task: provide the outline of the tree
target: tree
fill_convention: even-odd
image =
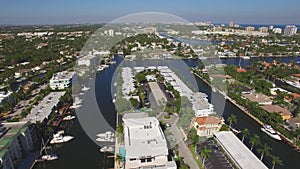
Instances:
[[[249,129],[245,128],[242,132],[243,136],[242,137],[242,143],[244,140],[244,138],[250,135]]]
[[[193,144],[195,144],[199,142],[199,135],[198,137],[197,132],[195,128],[193,128],[189,131],[188,136],[188,137],[191,141],[192,139]]]
[[[280,160],[280,158],[275,156],[271,156],[272,160],[272,169],[274,169],[276,164],[283,165],[282,160]]]
[[[200,154],[202,159],[202,163],[203,167],[206,159],[206,158],[210,158],[210,153],[211,155],[212,150],[207,148],[205,145]]]
[[[122,163],[122,156],[119,154],[118,153],[115,157],[116,162],[117,160],[117,162],[119,166],[121,161]]]
[[[263,158],[265,154],[268,155],[270,155],[270,151],[271,149],[266,143],[263,145],[264,146],[258,149],[259,154],[260,152],[261,154],[260,160],[262,161]]]
[[[231,127],[233,123],[237,123],[237,119],[236,115],[232,114],[231,115],[231,116],[227,118],[227,120],[229,124],[230,128]]]
[[[254,145],[256,145],[260,144],[260,139],[258,135],[256,134],[254,134],[252,138],[251,136],[250,142],[251,146],[251,152],[253,149]]]
[[[300,128],[297,128],[294,133],[295,134],[296,142],[296,144],[299,140],[300,136]]]

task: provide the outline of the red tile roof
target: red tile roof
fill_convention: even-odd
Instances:
[[[214,116],[205,116],[201,117],[197,117],[193,120],[199,124],[197,125],[202,125],[213,124],[217,124],[221,123],[221,120]]]

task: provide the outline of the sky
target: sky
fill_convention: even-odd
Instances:
[[[145,12],[159,12],[172,14],[185,19],[191,22],[200,21],[210,21],[214,23],[227,23],[230,21],[241,24],[300,24],[300,12],[299,8],[300,4],[300,0],[249,0],[247,1],[241,0],[158,0],[77,0],[1,0],[0,7],[0,24],[15,24],[19,25],[28,24],[58,24],[81,23],[97,23],[110,22],[118,18],[131,14]]]

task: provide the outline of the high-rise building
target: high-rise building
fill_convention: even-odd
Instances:
[[[284,35],[290,36],[296,34],[297,32],[297,27],[294,25],[287,25],[284,30]]]
[[[272,25],[270,25],[269,28],[271,30],[275,27]]]
[[[229,27],[233,27],[234,25],[233,21],[230,21],[229,23]]]

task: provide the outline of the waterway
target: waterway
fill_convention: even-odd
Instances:
[[[97,168],[113,168],[113,160],[106,157],[110,154],[99,153],[99,146],[93,140],[90,135],[85,132],[77,119],[70,126],[70,130],[66,133],[76,137],[73,141],[54,147],[54,151],[59,155],[59,160],[39,163],[33,168],[38,169],[56,169],[71,168],[75,169],[86,168],[92,169]],[[237,115],[238,123],[233,125],[234,128],[241,129],[248,128],[251,134],[258,134],[262,142],[268,144],[272,149],[271,154],[279,157],[283,162],[283,166],[276,166],[277,169],[295,169],[300,167],[300,154],[293,150],[290,146],[283,142],[276,141],[268,136],[260,130],[260,126],[229,101],[224,100],[222,95],[211,91],[211,89],[205,82],[198,78],[196,78],[196,82],[198,85],[200,91],[205,93],[208,95],[209,99],[215,106],[215,111],[226,119],[232,114]],[[113,65],[103,72],[97,74],[95,82],[95,92],[97,100],[97,106],[101,109],[102,115],[98,120],[98,124],[109,122],[108,123],[113,129],[115,126],[115,117],[116,115],[114,107],[111,101],[111,82],[113,74],[118,64],[121,61],[119,57],[117,65]],[[222,63],[227,64],[239,64],[239,59],[222,59]],[[277,59],[284,62],[288,62],[292,60],[296,62],[300,60],[299,57],[288,58],[285,57]],[[196,60],[185,60],[184,62],[189,66],[196,66],[200,62]],[[270,157],[265,157],[263,161],[270,169],[272,165]],[[242,66],[251,64],[251,60],[245,60],[241,62]],[[174,60],[166,61],[177,67],[178,62]],[[184,74],[186,81],[191,81],[191,75]],[[163,65],[163,62],[152,61],[154,64]],[[249,146],[249,138],[246,138],[244,142]],[[266,61],[272,61],[272,58],[265,58]],[[85,116],[90,116],[88,111]],[[107,129],[98,129],[104,131]],[[136,66],[136,63],[131,64]],[[256,152],[255,152],[258,156],[260,155]],[[90,97],[88,94],[86,97]],[[82,109],[84,110],[84,104]]]

